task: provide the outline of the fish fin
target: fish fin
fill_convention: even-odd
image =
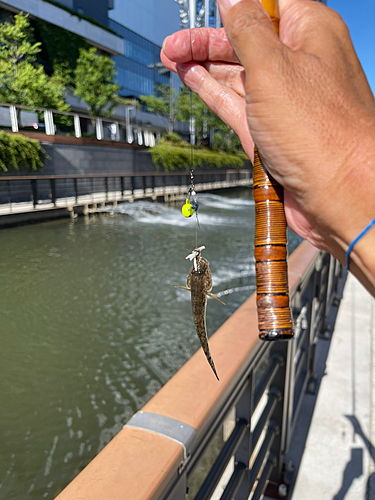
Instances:
[[[207,295],[212,298],[220,302],[221,304],[225,305],[227,305],[223,302],[217,297],[212,293],[211,292],[207,292]]]
[[[183,289],[188,291],[192,291],[191,290],[189,287],[179,286],[175,286],[175,288]]]

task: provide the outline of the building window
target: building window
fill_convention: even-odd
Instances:
[[[113,20],[109,19],[109,27],[125,40],[125,52],[124,56],[116,56],[112,59],[115,61],[118,75],[117,82],[121,87],[119,94],[124,97],[136,97],[153,94],[156,86],[162,83],[169,84],[169,72],[162,74],[158,73],[161,64],[160,57],[160,53],[161,47],[155,44]]]

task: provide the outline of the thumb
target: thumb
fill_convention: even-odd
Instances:
[[[273,58],[274,50],[278,48],[282,45],[278,38],[272,23],[271,19],[258,0],[218,0],[221,18],[229,40],[234,50],[239,61],[246,70],[250,72],[254,69],[261,63],[263,69],[267,70],[267,65],[273,66]],[[268,1],[268,4],[276,4],[276,2]]]

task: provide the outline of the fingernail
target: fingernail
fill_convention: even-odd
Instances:
[[[236,4],[242,0],[218,0],[218,4],[221,10],[226,11]]]
[[[163,52],[165,52],[165,46],[167,41],[170,36],[169,36],[165,38],[163,42],[162,47]]]

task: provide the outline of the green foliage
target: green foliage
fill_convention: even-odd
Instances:
[[[174,145],[185,145],[185,147],[188,143],[181,138],[179,134],[175,133],[167,133],[161,140],[161,142],[165,142],[166,141],[171,143]]]
[[[70,108],[65,102],[64,85],[59,75],[47,76],[42,66],[35,63],[37,55],[40,51],[40,43],[32,43],[32,31],[28,17],[20,13],[14,17],[14,25],[7,22],[0,24],[0,101],[9,103],[40,107],[45,107],[65,111]]]
[[[211,111],[195,93],[191,93],[186,87],[179,93],[177,105],[178,110],[177,119],[189,123],[192,117],[194,120],[195,132],[198,145],[204,143],[204,138],[210,129],[217,131],[221,131],[223,138],[221,142],[222,147],[218,149],[233,149],[230,147],[226,147],[224,143],[230,141],[228,134],[233,134],[227,125],[226,125],[218,118],[216,114]]]
[[[133,106],[138,109],[142,108],[141,107],[139,101],[138,101],[135,99],[128,98],[124,98],[120,96],[118,96],[117,102],[119,103],[117,104],[122,104],[128,106]]]
[[[174,124],[179,113],[178,106],[178,96],[176,90],[169,85],[162,84],[155,88],[157,95],[141,96],[140,97],[141,102],[147,106],[148,111],[155,113],[158,116],[166,120],[167,124],[166,129],[168,133],[172,133],[174,128]]]
[[[191,163],[191,151],[189,147],[178,147],[165,143],[151,149],[152,160],[156,167],[162,167],[165,172],[180,170],[189,170]],[[193,164],[194,168],[198,167],[213,168],[241,168],[245,166],[247,157],[242,155],[215,152],[208,149],[198,148],[194,148],[193,153]]]
[[[12,167],[18,171],[20,166],[30,168],[35,171],[43,168],[44,164],[44,160],[46,155],[45,150],[41,147],[39,142],[19,134],[11,134],[0,131],[0,171],[8,171],[8,167]]]
[[[35,27],[35,38],[42,43],[42,55],[51,62],[54,72],[64,75],[64,81],[66,85],[70,84],[72,79],[73,73],[75,69],[80,49],[88,49],[90,46],[83,38],[73,33],[67,31],[59,27],[41,20],[34,19],[33,24]]]
[[[89,113],[93,116],[110,116],[114,108],[118,102],[118,90],[121,88],[113,81],[116,75],[115,68],[115,63],[109,57],[105,56],[97,55],[96,49],[93,47],[87,50],[80,48],[80,55],[77,61],[77,66],[75,72],[75,94],[83,100],[89,107]]]

